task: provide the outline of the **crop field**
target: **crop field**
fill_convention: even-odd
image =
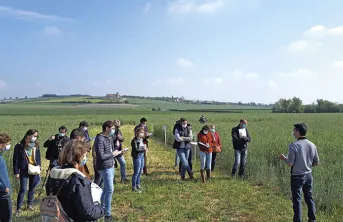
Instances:
[[[308,138],[317,145],[320,159],[320,165],[314,168],[314,198],[317,204],[318,216],[318,221],[343,221],[343,186],[342,141],[343,129],[341,125],[343,114],[274,114],[266,112],[252,111],[230,114],[221,114],[211,113],[205,114],[208,120],[208,124],[215,124],[224,144],[223,152],[218,155],[214,181],[204,184],[187,181],[183,184],[178,183],[177,170],[173,168],[175,152],[170,146],[173,140],[172,129],[175,121],[181,117],[186,117],[191,124],[194,132],[199,132],[202,126],[198,121],[201,113],[146,112],[135,109],[99,109],[95,108],[73,109],[66,106],[42,106],[18,104],[19,105],[0,105],[0,117],[1,131],[7,132],[13,138],[11,150],[4,155],[7,161],[13,188],[13,202],[15,207],[17,190],[19,186],[12,173],[12,163],[13,147],[23,136],[28,129],[35,128],[39,131],[39,141],[41,145],[51,135],[57,133],[58,126],[63,125],[68,126],[69,132],[78,126],[79,121],[86,120],[90,123],[90,133],[93,138],[100,131],[102,123],[109,119],[118,119],[122,120],[126,147],[133,136],[132,128],[142,116],[148,118],[148,125],[153,133],[151,150],[148,162],[153,173],[149,176],[142,178],[142,183],[146,185],[146,192],[138,196],[133,195],[129,185],[115,184],[113,215],[119,221],[290,221],[292,217],[292,205],[290,197],[290,168],[277,158],[280,153],[287,154],[288,144],[292,142],[292,125],[297,122],[305,122],[309,128]],[[234,158],[231,137],[231,128],[237,125],[240,118],[246,118],[248,122],[248,128],[252,138],[249,149],[247,164],[247,174],[245,180],[236,180],[229,177]],[[37,221],[37,212],[32,214],[28,213],[23,214],[26,221]],[[132,174],[131,157],[127,154],[128,170],[129,179]],[[163,125],[167,125],[167,146],[164,146]],[[199,178],[199,157],[195,161],[195,176]],[[43,165],[43,174],[48,164],[46,160]],[[45,148],[41,148],[42,157],[44,160]],[[306,206],[303,210],[304,220],[306,215]],[[25,221],[21,218],[15,218],[16,221]]]

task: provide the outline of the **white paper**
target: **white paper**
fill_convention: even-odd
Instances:
[[[242,137],[246,137],[247,136],[246,131],[246,130],[244,127],[243,129],[239,129],[239,133]]]
[[[91,192],[93,200],[93,202],[96,202],[100,203],[101,202],[101,198],[103,191],[98,185],[92,182],[91,185]]]

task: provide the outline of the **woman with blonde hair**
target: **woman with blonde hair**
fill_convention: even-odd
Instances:
[[[56,195],[64,210],[68,217],[74,221],[95,221],[104,216],[104,211],[99,203],[101,198],[92,197],[92,182],[82,173],[78,170],[80,166],[84,166],[87,161],[87,154],[90,148],[90,143],[73,139],[66,143],[63,150],[59,156],[59,162],[61,166],[56,167],[51,170],[46,186],[47,195],[51,194]]]
[[[217,132],[215,128],[216,128],[215,125],[209,125],[210,130],[209,128],[210,133],[213,138],[213,146],[214,148],[212,154],[211,169],[212,173],[215,167],[215,162],[217,155],[218,152],[219,154],[222,150],[222,142],[218,132]]]

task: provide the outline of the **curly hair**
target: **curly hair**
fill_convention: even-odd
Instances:
[[[8,144],[11,140],[11,138],[8,134],[4,133],[0,133],[0,144]]]
[[[77,164],[80,164],[85,154],[89,151],[90,147],[90,143],[89,142],[79,141],[74,139],[69,141],[64,145],[62,152],[59,155],[59,159],[58,161],[61,166],[65,165],[69,165],[74,166]]]

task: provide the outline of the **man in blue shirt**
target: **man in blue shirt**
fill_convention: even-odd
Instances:
[[[298,124],[294,124],[294,128],[292,133],[296,141],[289,145],[288,154],[287,156],[282,154],[279,156],[281,160],[284,160],[287,165],[291,168],[291,186],[293,206],[294,215],[293,220],[295,222],[302,222],[302,214],[301,191],[303,191],[306,204],[308,208],[308,221],[312,222],[316,222],[315,209],[315,203],[312,196],[313,181],[312,172],[312,167],[319,164],[319,158],[316,146],[306,138],[306,135],[308,130],[307,126],[303,122]]]
[[[0,133],[0,221],[3,222],[11,221],[12,215],[12,204],[10,195],[11,193],[11,188],[10,181],[6,164],[4,157],[3,159],[3,154],[10,149],[11,145],[10,144],[11,139],[10,136],[4,133]]]

